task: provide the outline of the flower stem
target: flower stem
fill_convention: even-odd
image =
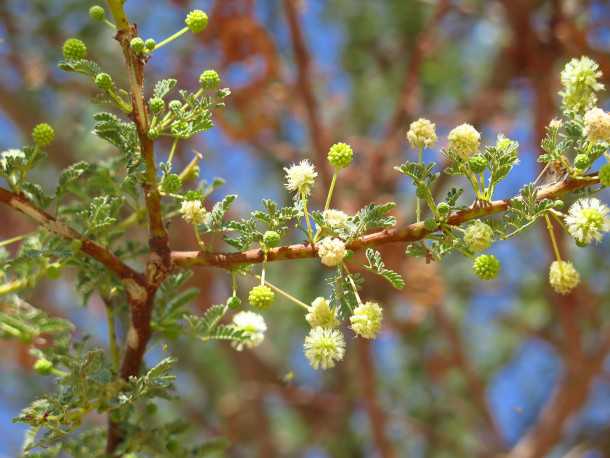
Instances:
[[[194,232],[196,239],[197,242],[201,249],[205,249],[205,243],[201,238],[198,229],[199,228],[195,225],[193,225]]]
[[[363,305],[362,301],[358,292],[357,287],[347,266],[345,263],[342,263],[342,266],[346,273],[347,273],[347,277],[350,284],[351,285],[359,305]]]
[[[552,245],[555,256],[557,261],[561,261],[561,257],[555,235],[554,229],[551,222],[550,218],[545,213],[545,217],[546,225]]]
[[[167,161],[171,168],[172,161],[174,156],[179,139],[180,138],[176,137],[173,142],[171,148]]]
[[[333,174],[333,175],[329,189],[324,208],[324,210],[328,210],[329,209],[332,197],[336,183],[337,179],[337,172],[336,170]]]
[[[30,235],[30,232],[26,234],[20,235],[12,238],[1,241],[0,242],[0,247],[8,246],[9,245],[20,241]]]
[[[306,222],[308,238],[310,243],[313,243],[313,233],[309,217],[309,213],[307,205],[307,198],[306,196],[302,194],[303,207],[305,220]]]
[[[156,50],[168,44],[181,36],[187,32],[188,32],[189,28],[188,27],[184,27],[184,28],[163,40],[157,44],[156,45],[151,52]]]
[[[114,308],[109,300],[105,300],[108,331],[108,336],[110,352],[112,360],[112,365],[114,370],[118,372],[120,365],[120,354],[117,343],[117,339],[115,325]]]
[[[420,222],[421,220],[421,202],[419,197],[416,197],[416,222]],[[421,164],[423,160],[423,147],[420,146],[418,150],[418,164],[422,165]]]
[[[292,301],[296,304],[308,310],[309,310],[309,306],[295,297],[280,288],[265,280],[262,280],[261,284],[265,284],[266,285],[279,294]],[[262,276],[256,275],[256,278],[262,279]]]

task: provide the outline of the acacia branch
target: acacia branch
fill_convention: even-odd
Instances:
[[[262,263],[265,259],[265,255],[262,249],[253,249],[242,252],[172,251],[172,260],[175,266],[183,268],[194,266],[210,266],[228,269],[239,264],[251,264]],[[425,229],[424,222],[410,224],[401,228],[387,229],[362,236],[347,243],[346,247],[354,252],[366,248],[392,243],[420,241],[433,232]],[[469,208],[452,214],[446,222],[450,225],[458,226],[476,218],[488,216],[505,211],[510,207],[510,199],[492,201],[488,203],[474,203]],[[537,200],[554,199],[566,193],[591,186],[599,182],[597,175],[590,175],[579,179],[569,178],[554,184],[538,188]],[[294,244],[271,249],[267,252],[266,261],[270,262],[284,260],[313,258],[317,256],[317,248],[310,244]]]
[[[144,284],[144,277],[126,264],[109,250],[101,245],[87,238],[68,225],[60,221],[35,205],[24,196],[0,187],[0,202],[26,215],[51,232],[65,239],[80,241],[80,251],[86,254],[99,262],[124,281],[130,280],[140,285]]]

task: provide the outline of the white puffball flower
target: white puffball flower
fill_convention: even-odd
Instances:
[[[189,223],[194,225],[198,225],[203,223],[207,210],[202,206],[202,202],[199,200],[187,200],[182,202],[180,209],[180,212],[184,220]]]
[[[340,228],[344,227],[347,223],[349,216],[344,212],[340,210],[332,209],[324,210],[323,215],[324,220],[327,225],[332,228]]]
[[[549,271],[549,283],[556,292],[560,294],[567,294],[579,284],[580,280],[580,276],[571,262],[556,260],[551,265]]]
[[[233,318],[233,324],[236,329],[243,332],[247,339],[242,342],[234,342],[233,345],[240,352],[244,347],[253,348],[261,344],[264,339],[264,335],[267,329],[267,326],[263,317],[259,314],[249,311],[243,311],[236,314]]]
[[[318,174],[317,173],[314,166],[307,160],[303,160],[298,164],[294,164],[288,168],[284,168],[286,175],[286,188],[290,191],[296,191],[306,197],[311,193],[311,189]]]
[[[590,141],[595,142],[601,141],[604,142],[610,142],[610,114],[599,108],[592,108],[585,113],[584,120],[585,127],[584,132]]]
[[[407,139],[412,148],[428,148],[434,145],[438,139],[435,130],[435,124],[427,119],[421,118],[409,124],[411,125],[407,133]]]
[[[345,257],[347,253],[345,244],[341,239],[330,237],[325,237],[317,244],[318,252],[318,256],[320,257],[322,264],[331,267],[339,265]]]
[[[337,330],[328,328],[316,327],[310,330],[309,335],[305,338],[304,345],[304,349],[305,355],[314,369],[328,369],[334,367],[338,361],[343,359],[345,352],[345,343],[343,335]]]
[[[336,311],[330,308],[330,305],[328,300],[322,297],[319,297],[314,300],[309,308],[305,318],[312,328],[318,327],[329,328],[333,328],[339,326],[339,322],[336,317]]]
[[[603,238],[603,233],[610,231],[610,218],[608,218],[609,208],[596,198],[581,198],[571,206],[565,219],[567,226],[569,232],[576,241],[582,244],[588,244],[594,241],[599,241]]]
[[[481,135],[471,124],[464,123],[451,130],[448,136],[449,148],[457,153],[458,156],[465,160],[475,153],[479,150]]]

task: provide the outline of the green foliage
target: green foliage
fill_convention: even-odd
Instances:
[[[405,288],[405,282],[401,275],[394,271],[386,268],[381,255],[378,251],[369,248],[366,251],[366,256],[369,264],[364,266],[369,271],[376,273],[384,278],[395,288],[399,290]]]

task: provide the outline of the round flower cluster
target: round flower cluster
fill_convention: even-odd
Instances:
[[[69,38],[64,42],[62,50],[64,59],[69,60],[73,60],[84,59],[87,55],[87,48],[83,41],[76,38]]]
[[[549,280],[550,284],[555,291],[560,294],[567,294],[579,284],[580,280],[580,276],[571,262],[561,261],[554,261],[551,265],[549,271]]]
[[[259,285],[252,288],[249,293],[248,298],[249,303],[254,307],[258,309],[265,309],[269,307],[272,303],[274,301],[275,295],[271,288],[265,285]]]
[[[318,327],[327,328],[335,328],[340,324],[337,319],[335,310],[330,308],[330,305],[328,300],[322,297],[318,297],[313,301],[305,318],[312,328]]]
[[[236,314],[233,318],[233,324],[236,329],[243,332],[243,333],[247,340],[239,341],[233,343],[234,347],[240,352],[244,347],[249,348],[253,348],[261,344],[264,339],[264,336],[267,329],[266,323],[261,315],[250,311],[243,311]]]
[[[49,124],[45,123],[40,123],[35,126],[32,131],[32,137],[35,144],[39,147],[45,147],[49,145],[53,141],[55,137],[55,132],[53,128]]]
[[[494,233],[492,228],[488,225],[480,220],[476,220],[466,228],[464,236],[464,242],[469,249],[475,252],[481,252],[489,248],[493,242]]]
[[[329,267],[333,267],[339,265],[345,257],[347,253],[345,243],[341,239],[330,237],[325,237],[317,244],[318,254],[323,264]]]
[[[279,233],[275,231],[266,231],[263,235],[263,243],[267,248],[271,248],[277,246],[279,243],[281,237]]]
[[[352,161],[353,157],[353,151],[350,145],[343,143],[337,143],[332,145],[328,153],[327,157],[329,162],[334,168],[338,170],[346,167],[350,165]]]
[[[303,160],[299,164],[295,164],[288,168],[284,168],[286,175],[286,188],[290,191],[295,191],[306,197],[310,194],[313,185],[318,174],[315,170],[314,166],[307,160]]]
[[[423,118],[417,120],[412,122],[407,133],[407,139],[412,148],[428,148],[434,145],[438,139],[435,130],[435,124],[428,120]]]
[[[89,15],[92,20],[99,21],[103,21],[105,17],[105,11],[103,7],[98,5],[95,5],[89,8]]]
[[[206,215],[207,211],[202,205],[201,200],[186,200],[181,203],[180,212],[183,218],[187,223],[195,225],[199,225],[203,223]]]
[[[101,72],[96,75],[95,80],[95,85],[100,89],[104,90],[108,90],[112,88],[114,84],[112,78],[110,74],[103,72]]]
[[[165,103],[163,99],[159,97],[154,97],[149,100],[149,103],[150,109],[153,114],[157,114],[161,113],[164,109],[165,107]]]
[[[609,208],[596,198],[581,198],[571,206],[565,219],[567,226],[569,232],[579,244],[588,244],[594,241],[600,241],[604,233],[610,231],[610,219],[608,216]]]
[[[592,108],[585,113],[584,118],[585,127],[584,132],[591,142],[610,142],[610,114],[599,108]]]
[[[343,359],[345,352],[345,342],[343,336],[338,330],[328,328],[316,327],[311,329],[304,342],[304,349],[305,355],[314,369],[328,369],[334,367],[338,361]]]
[[[346,226],[349,216],[344,212],[340,210],[332,209],[326,209],[323,213],[324,222],[331,228],[341,228]]]
[[[479,132],[470,124],[465,123],[458,126],[451,130],[448,136],[449,145],[449,149],[453,150],[459,157],[465,160],[479,150],[481,136]]]
[[[483,280],[491,280],[497,277],[500,269],[500,262],[495,256],[484,254],[486,255],[481,255],[476,258],[473,264],[473,269],[476,275]]]
[[[140,37],[134,37],[130,42],[130,47],[134,53],[139,54],[143,53],[143,52],[145,48],[145,41]]]
[[[487,166],[487,161],[482,155],[478,154],[475,155],[470,157],[468,161],[468,164],[473,173],[474,173],[478,174],[483,172]]]
[[[567,109],[578,112],[582,112],[595,106],[597,99],[596,92],[603,89],[605,86],[598,81],[602,74],[597,63],[591,59],[583,56],[579,59],[575,58],[568,62],[561,73],[561,83],[564,89],[560,94],[563,100],[563,104]]]
[[[367,301],[367,302],[356,307],[350,319],[351,327],[354,332],[360,336],[369,339],[375,338],[381,328],[381,324],[383,316],[383,311],[379,304],[375,302]]]
[[[199,82],[202,88],[206,90],[210,90],[215,89],[219,86],[220,82],[220,77],[218,73],[214,70],[206,70],[202,72],[199,78]]]
[[[208,16],[204,11],[197,9],[194,10],[189,12],[185,20],[186,25],[192,33],[199,33],[203,31],[207,27],[208,21]]]

